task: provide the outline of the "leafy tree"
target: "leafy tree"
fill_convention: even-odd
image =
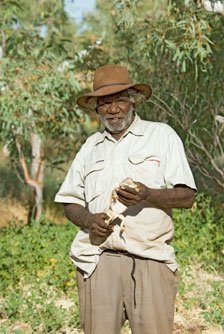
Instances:
[[[101,38],[102,42],[101,50],[103,50],[105,61],[123,64],[128,67],[136,81],[150,82],[154,90],[153,96],[147,104],[141,108],[140,112],[143,118],[166,122],[173,126],[185,142],[188,157],[195,172],[200,189],[207,189],[222,192],[224,187],[224,176],[222,167],[224,160],[223,147],[224,143],[223,128],[224,115],[223,102],[223,77],[224,33],[223,16],[197,7],[194,1],[171,1],[167,4],[157,2],[118,0],[112,4],[108,4],[105,12],[104,7],[105,1],[98,1],[98,9],[104,17],[97,21],[99,14],[92,18],[92,30],[96,31],[96,38]],[[109,21],[107,30],[105,20]],[[97,58],[94,53],[93,64]]]
[[[66,153],[74,144],[79,145],[83,133],[82,128],[83,116],[75,106],[75,97],[81,89],[77,78],[78,74],[75,65],[76,52],[72,33],[72,27],[63,10],[63,1],[23,1],[19,4],[9,0],[0,3],[1,16],[0,29],[2,38],[0,43],[2,52],[0,63],[0,111],[1,141],[6,144],[10,152],[11,160],[18,171],[18,176],[34,190],[35,198],[35,204],[32,210],[32,217],[36,219],[40,218],[42,212],[44,167],[50,164],[54,165],[66,159]],[[55,144],[50,156],[46,156],[46,144],[51,140]],[[45,32],[44,36],[39,32],[44,26]],[[38,10],[33,10],[36,4]]]
[[[196,174],[200,189],[223,190],[224,185],[222,168],[223,162],[223,65],[224,31],[223,16],[200,6],[193,1],[141,1],[117,0],[112,3],[98,0],[97,12],[94,16],[88,15],[85,19],[90,29],[75,35],[75,28],[65,15],[62,1],[36,1],[22,0],[19,4],[13,0],[0,1],[0,57],[1,67],[0,71],[1,137],[2,142],[7,144],[11,153],[11,160],[17,166],[20,161],[19,175],[23,174],[26,182],[35,190],[36,196],[37,218],[41,212],[43,181],[43,166],[50,163],[54,165],[65,159],[65,151],[70,149],[69,143],[80,142],[87,133],[82,133],[83,114],[75,107],[74,98],[82,90],[91,89],[92,76],[95,69],[99,66],[109,62],[122,64],[128,67],[136,81],[150,82],[154,89],[153,98],[139,111],[144,118],[166,122],[172,125],[184,140],[190,162]],[[54,152],[46,156],[46,144],[50,139],[54,144]],[[78,132],[84,135],[77,137]]]

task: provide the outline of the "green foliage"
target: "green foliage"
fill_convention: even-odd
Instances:
[[[224,282],[222,281],[213,281],[215,282],[211,282],[212,289],[205,294],[205,299],[209,305],[209,309],[207,309],[207,305],[203,304],[204,301],[202,301],[205,311],[204,314],[205,319],[212,323],[219,323],[224,329],[224,320],[223,316],[224,312],[224,306],[223,302],[224,298]]]
[[[1,315],[8,318],[8,322],[5,328],[9,328],[10,323],[16,320],[29,324],[32,332],[41,332],[53,333],[57,330],[70,326],[77,327],[79,324],[79,314],[76,283],[74,277],[74,267],[68,257],[68,251],[72,240],[77,230],[72,224],[60,225],[56,225],[50,222],[40,222],[36,222],[29,226],[19,227],[13,224],[9,227],[5,228],[0,231],[2,258],[0,264],[0,289],[2,293],[1,300],[2,305],[1,310]],[[3,333],[4,325],[0,332]]]
[[[62,331],[66,327],[79,327],[79,320],[78,299],[74,267],[68,256],[70,245],[77,231],[73,224],[56,225],[48,221],[39,221],[26,226],[16,226],[13,222],[9,228],[0,229],[1,257],[0,265],[1,315],[8,322],[2,323],[1,333],[7,333],[15,321],[20,321],[30,326],[30,332],[43,333],[54,333]],[[195,283],[186,284],[191,275],[190,270],[193,266],[199,266],[214,273],[223,271],[223,218],[218,217],[209,197],[199,193],[196,206],[190,210],[175,210],[174,218],[176,231],[174,245],[177,252],[177,259],[180,264],[182,275],[182,280],[178,291],[183,296],[187,293],[194,293]],[[209,289],[201,295],[194,294],[192,298],[188,297],[184,302],[185,308],[190,308],[194,305],[201,308],[206,319],[212,323],[223,324],[222,315],[222,282],[219,280],[209,283]],[[68,306],[63,308],[63,303]]]
[[[68,152],[72,150],[75,154],[85,137],[85,132],[83,125],[85,118],[82,112],[75,106],[75,99],[82,90],[77,79],[78,72],[76,68],[77,50],[74,41],[75,31],[74,26],[67,17],[64,11],[64,2],[54,0],[49,2],[45,0],[38,2],[26,0],[22,0],[18,6],[12,1],[0,2],[1,15],[0,26],[0,117],[0,140],[3,145],[7,145],[10,155],[10,159],[21,178],[39,194],[39,199],[35,196],[37,210],[29,209],[33,214],[40,216],[42,203],[41,195],[44,168],[50,165],[54,168],[66,161]],[[52,145],[50,154],[46,154],[46,149],[50,141]]]
[[[74,101],[76,93],[80,90],[79,84],[75,78],[72,66],[63,72],[60,68],[64,65],[60,61],[42,62],[14,62],[8,59],[3,59],[0,74],[0,80],[5,90],[0,98],[1,112],[0,118],[1,134],[1,139],[3,143],[8,144],[9,149],[15,147],[15,143],[12,129],[16,129],[16,133],[20,143],[24,147],[29,146],[30,136],[31,132],[38,133],[43,139],[47,137],[47,139],[58,137],[61,139],[70,137],[74,142],[81,131],[80,118],[82,117],[77,114]]]
[[[176,251],[178,261],[185,266],[194,263],[202,263],[205,268],[212,270],[222,269],[224,265],[224,260],[223,256],[224,252],[223,246],[224,242],[224,220],[223,216],[220,216],[211,203],[211,198],[206,196],[203,194],[197,194],[197,201],[191,210],[174,210],[175,234],[174,244]]]
[[[109,62],[122,64],[127,67],[136,81],[151,83],[154,90],[154,96],[139,112],[146,119],[168,122],[175,128],[185,142],[189,159],[196,173],[200,189],[223,190],[223,124],[216,122],[216,115],[223,115],[223,83],[224,69],[223,65],[224,33],[223,16],[197,9],[193,2],[187,8],[182,1],[160,1],[141,1],[119,0],[112,2],[98,1],[98,12],[94,18],[88,17],[89,31],[80,33],[78,38],[74,33],[74,26],[68,19],[63,10],[63,1],[28,1],[0,0],[0,128],[0,140],[10,148],[12,162],[16,165],[17,154],[13,129],[23,148],[28,164],[32,161],[30,141],[30,132],[38,133],[43,141],[46,165],[54,168],[69,159],[71,152],[75,152],[84,138],[90,133],[92,125],[88,116],[84,116],[75,106],[75,97],[83,91],[90,88],[93,71],[99,66]],[[10,326],[16,321],[21,321],[29,325],[29,332],[52,333],[79,326],[76,283],[74,279],[74,269],[68,258],[67,253],[76,230],[72,225],[57,225],[43,221],[23,227],[13,226],[0,231],[1,245],[0,278],[1,300],[1,316],[8,321],[1,324],[1,333],[25,333]],[[213,205],[209,197],[199,193],[197,203],[191,210],[175,210],[174,215],[176,232],[174,242],[178,261],[186,273],[193,263],[211,271],[223,269],[223,217]],[[211,284],[211,288],[204,296],[187,300],[185,304],[200,303],[204,310],[204,317],[214,323],[223,324],[221,296],[223,289],[218,281]],[[44,179],[52,191],[44,193],[46,198],[52,197],[59,179],[54,180],[54,174],[49,172]],[[75,300],[74,307],[67,309],[60,307],[56,302],[61,299]],[[187,286],[182,279],[180,291],[193,290],[193,286]],[[20,192],[21,187],[14,188],[15,180],[11,192]],[[86,131],[82,126],[86,118],[88,125]],[[4,180],[2,195],[8,186]],[[211,178],[211,182],[205,181],[205,176]],[[45,35],[40,33],[45,27]],[[4,170],[4,176],[10,175]]]
[[[182,1],[170,1],[168,6],[161,3],[155,2],[153,7],[152,2],[140,1],[116,0],[106,11],[103,2],[99,1],[98,6],[101,19],[93,18],[92,23],[97,38],[102,40],[102,48],[106,62],[117,63],[122,64],[128,68],[136,81],[150,83],[153,88],[153,96],[148,103],[141,107],[140,113],[143,118],[158,121],[167,122],[178,132],[185,144],[190,162],[196,175],[200,190],[205,189],[211,191],[222,191],[224,186],[222,166],[223,162],[223,127],[217,119],[217,115],[223,116],[223,87],[224,33],[223,16],[214,14],[202,9],[199,10],[193,1],[188,6]],[[105,27],[105,18],[109,21]],[[92,60],[95,65],[96,59]]]
[[[174,210],[175,237],[173,243],[175,249],[177,260],[180,266],[181,279],[179,285],[179,292],[183,299],[183,304],[185,309],[200,308],[205,319],[211,323],[224,326],[223,319],[223,283],[222,276],[218,277],[219,271],[223,276],[224,260],[224,247],[224,218],[222,214],[222,210],[218,210],[212,204],[211,198],[202,193],[198,193],[196,203],[191,210]],[[204,284],[200,280],[199,274],[196,283],[192,276],[192,268],[196,268],[195,270],[201,271],[206,270],[215,276],[216,281],[207,281],[206,291],[201,290],[200,284]],[[188,298],[184,297],[187,292]]]
[[[4,163],[4,165],[1,161],[0,166],[0,176],[1,180],[0,189],[0,198],[5,198],[7,194],[7,198],[13,197],[17,199],[19,201],[24,203],[24,199],[26,198],[26,188],[22,182],[18,182],[18,179],[14,170],[11,169],[11,165],[8,163]],[[15,188],[15,184],[17,185]]]
[[[30,226],[18,227],[14,225],[9,228],[5,228],[1,230],[2,248],[2,252],[4,260],[1,263],[0,278],[1,276],[1,286],[4,290],[8,286],[16,286],[20,281],[21,277],[26,280],[26,282],[31,283],[34,278],[41,278],[42,282],[46,282],[47,284],[56,286],[63,291],[67,290],[68,284],[75,284],[68,281],[73,269],[71,263],[67,260],[69,246],[76,232],[76,230],[72,224],[60,225],[56,225],[49,222],[43,225],[43,221],[38,223],[34,223]],[[54,273],[52,274],[52,269]]]
[[[28,58],[33,57],[37,59],[42,57],[53,58],[60,56],[66,57],[69,56],[74,56],[74,48],[73,46],[75,33],[75,25],[67,17],[64,10],[64,1],[53,0],[49,1],[43,0],[38,2],[29,0],[15,1],[7,0],[0,3],[1,17],[0,24],[2,43],[5,55],[15,58]]]

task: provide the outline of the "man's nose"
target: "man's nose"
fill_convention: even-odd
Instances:
[[[108,112],[113,114],[114,113],[118,113],[120,111],[117,103],[116,102],[112,102],[109,107],[108,110]]]

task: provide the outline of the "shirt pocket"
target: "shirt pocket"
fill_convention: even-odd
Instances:
[[[103,190],[105,166],[105,160],[99,160],[97,161],[88,163],[84,168],[84,176],[85,194],[86,202],[89,203],[91,202],[102,194]]]
[[[130,155],[128,158],[132,171],[132,177],[133,177],[135,181],[144,183],[145,185],[152,186],[162,186],[164,182],[163,179],[162,171],[161,166],[161,158],[157,156],[151,155]]]

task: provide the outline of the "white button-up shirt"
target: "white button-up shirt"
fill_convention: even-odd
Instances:
[[[172,128],[166,124],[141,120],[136,114],[134,121],[121,138],[117,141],[106,131],[96,133],[89,137],[76,156],[58,193],[55,198],[55,202],[80,204],[92,213],[98,213],[106,211],[110,207],[112,191],[119,186],[119,183],[128,177],[151,188],[158,189],[171,188],[180,183],[196,190],[195,183],[187,160],[181,140]],[[106,249],[115,249],[124,250],[142,257],[165,262],[173,272],[177,269],[174,250],[170,243],[173,237],[174,229],[171,215],[171,211],[152,206],[144,202],[127,208],[118,201],[113,206],[113,210],[118,214],[122,213],[125,218],[125,228],[122,232],[120,225],[116,224],[111,235],[98,246],[90,243],[88,229],[80,229],[71,246],[70,256],[76,266],[83,270],[86,278],[90,276],[98,263],[100,254]]]

